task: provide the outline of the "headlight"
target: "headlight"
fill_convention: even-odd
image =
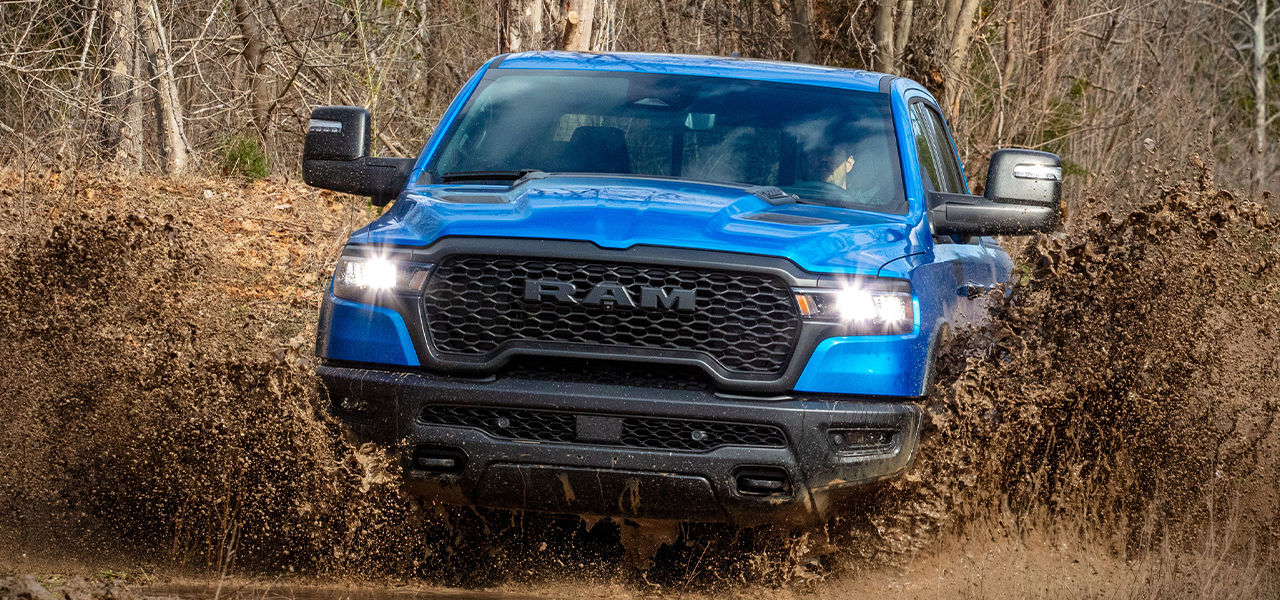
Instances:
[[[396,293],[417,293],[421,291],[431,268],[430,264],[412,262],[393,255],[344,255],[338,260],[333,279],[333,290],[335,295],[341,298],[353,300],[366,300],[379,294]]]
[[[914,328],[914,304],[909,283],[902,280],[885,279],[881,280],[855,280],[840,288],[832,289],[795,289],[795,298],[802,317],[812,321],[838,323],[846,327],[851,335],[900,335],[910,333]]]

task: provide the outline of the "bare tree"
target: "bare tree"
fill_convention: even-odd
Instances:
[[[875,61],[876,70],[884,72],[894,72],[896,68],[894,36],[895,31],[894,22],[894,14],[897,8],[898,0],[879,0],[876,16],[874,35],[876,48]]]
[[[951,115],[957,115],[959,108],[959,100],[964,84],[964,72],[969,56],[969,46],[973,35],[975,14],[979,3],[978,0],[947,0],[945,5],[943,29],[946,40],[946,66],[944,70],[944,91]]]
[[[144,0],[140,6],[140,30],[142,43],[148,58],[156,112],[157,132],[165,173],[176,174],[184,172],[189,168],[191,151],[185,136],[183,124],[182,107],[172,65],[168,42],[157,0]]]
[[[1268,128],[1280,115],[1280,111],[1269,116],[1269,108],[1273,101],[1268,94],[1269,64],[1280,42],[1270,40],[1268,34],[1280,27],[1280,7],[1269,9],[1267,0],[1237,0],[1224,4],[1201,0],[1196,3],[1211,8],[1218,14],[1225,16],[1227,22],[1224,42],[1239,66],[1236,76],[1247,76],[1251,93],[1252,109],[1248,119],[1250,123],[1249,150],[1252,155],[1250,184],[1256,192],[1264,188],[1271,169],[1271,157],[1269,151]]]
[[[814,46],[813,33],[814,9],[813,0],[790,0],[790,15],[792,39],[794,47],[794,61],[811,64],[816,59]]]
[[[563,32],[558,49],[587,52],[592,50],[592,38],[594,19],[595,0],[567,0],[565,4],[563,28]]]
[[[106,0],[103,4],[104,18],[102,40],[102,52],[105,63],[102,90],[102,113],[101,142],[103,150],[108,158],[127,170],[136,170],[142,168],[142,108],[137,99],[139,66],[137,40],[138,27],[137,10],[134,0]]]
[[[250,6],[248,0],[232,0],[232,6],[238,29],[245,40],[242,56],[250,74],[250,102],[252,117],[261,134],[265,137],[269,129],[268,114],[271,101],[271,94],[267,78],[266,45],[263,39],[262,28],[257,16]]]
[[[1143,139],[1154,139],[1165,153],[1202,150],[1206,134],[1216,155],[1242,157],[1219,162],[1218,175],[1223,182],[1258,185],[1276,172],[1276,121],[1276,0],[1263,0],[1269,16],[1259,21],[1258,0],[750,0],[420,0],[301,3],[273,0],[43,0],[0,3],[0,157],[25,161],[83,155],[133,168],[156,166],[175,171],[227,150],[226,133],[268,125],[261,147],[274,170],[294,168],[310,108],[318,104],[361,104],[373,111],[380,149],[408,156],[437,123],[455,93],[504,38],[506,51],[536,49],[545,45],[580,50],[656,50],[695,54],[739,49],[744,56],[878,68],[908,74],[942,90],[962,154],[982,157],[997,143],[1053,150],[1091,173],[1122,172],[1144,156]],[[1203,115],[1202,135],[1181,116]],[[475,19],[502,5],[504,18]]]
[[[894,48],[894,52],[895,62],[902,60],[905,55],[906,46],[911,34],[915,4],[914,0],[901,0],[899,11],[897,18],[897,29],[895,33]]]
[[[499,0],[499,15],[503,20],[500,30],[499,52],[515,52],[541,49],[543,45],[543,5],[541,0]]]
[[[1251,75],[1253,86],[1254,118],[1253,122],[1254,136],[1254,160],[1253,183],[1255,190],[1261,190],[1265,184],[1269,170],[1267,130],[1271,121],[1267,114],[1269,99],[1267,93],[1268,63],[1275,46],[1268,43],[1267,35],[1269,20],[1278,13],[1268,13],[1267,0],[1255,0],[1254,14],[1251,25],[1252,35],[1251,51],[1252,59]]]

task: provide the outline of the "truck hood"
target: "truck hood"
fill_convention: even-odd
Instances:
[[[784,257],[811,272],[859,273],[903,277],[893,266],[907,267],[906,261],[890,262],[912,252],[909,233],[912,225],[902,216],[803,204],[774,205],[737,187],[649,178],[557,175],[525,182],[512,189],[489,185],[446,185],[412,186],[387,213],[352,236],[351,243],[425,246],[445,236],[500,237],[588,241],[605,248],[624,249],[638,244],[736,252]]]

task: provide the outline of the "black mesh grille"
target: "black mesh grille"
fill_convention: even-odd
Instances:
[[[800,324],[789,287],[781,279],[761,274],[614,263],[580,263],[567,260],[481,256],[451,256],[435,267],[424,296],[430,342],[441,352],[484,357],[510,344],[548,343],[633,350],[698,352],[710,357],[731,373],[759,376],[779,375],[785,370],[799,335]],[[636,301],[642,297],[642,288],[696,291],[695,310],[687,311],[668,308],[632,308],[551,301],[525,301],[525,282],[530,279],[572,282],[581,295],[602,282],[622,286]]]
[[[784,447],[787,441],[781,430],[772,426],[748,424],[684,420],[678,419],[624,418],[622,432],[622,444],[626,446],[680,450],[706,450],[725,445],[768,447]]]
[[[497,437],[529,440],[566,442],[575,440],[575,420],[572,414],[548,411],[481,407],[431,405],[424,408],[421,419],[429,424],[471,427],[481,429]]]
[[[786,447],[786,437],[779,427],[765,425],[678,419],[638,417],[612,417],[621,420],[621,436],[615,441],[594,440],[589,443],[666,450],[704,451],[725,446]],[[498,438],[562,442],[577,442],[575,414],[557,411],[460,406],[428,405],[422,410],[421,419],[425,424],[476,428]]]
[[[665,365],[642,363],[629,363],[543,357],[526,357],[512,363],[503,372],[504,377],[571,383],[588,383],[675,390],[714,392],[713,387],[701,369],[679,365]]]

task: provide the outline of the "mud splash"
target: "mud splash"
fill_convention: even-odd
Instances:
[[[367,538],[385,528],[421,520],[387,486],[361,487],[367,476],[355,450],[341,444],[337,431],[320,416],[318,395],[294,336],[301,325],[298,282],[273,292],[274,267],[321,267],[306,254],[291,257],[277,230],[259,226],[267,219],[288,221],[276,198],[256,198],[272,216],[245,215],[247,203],[219,214],[215,194],[198,184],[177,189],[168,183],[115,178],[81,183],[81,189],[67,189],[57,174],[49,174],[35,197],[6,193],[5,220],[22,225],[6,245],[0,277],[0,334],[7,342],[0,351],[6,420],[0,427],[0,512],[23,548],[69,547],[88,554],[161,556],[176,563],[214,565],[250,564],[275,569],[358,563],[382,546]],[[305,223],[288,227],[335,225],[322,200]],[[222,201],[255,191],[218,188]]]
[[[1230,513],[1256,556],[1275,556],[1277,537],[1277,402],[1280,392],[1280,228],[1260,206],[1215,187],[1209,168],[1194,158],[1170,172],[1153,169],[1130,188],[1154,191],[1129,198],[1093,198],[1076,207],[1067,233],[1035,240],[1016,252],[1019,278],[1006,294],[993,294],[994,320],[982,329],[958,332],[929,399],[928,446],[914,471],[869,499],[867,509],[813,532],[741,531],[710,525],[683,525],[642,574],[630,569],[621,538],[667,541],[621,524],[419,505],[398,495],[396,475],[377,449],[353,447],[326,416],[309,367],[315,309],[342,238],[372,216],[342,199],[288,183],[244,185],[214,180],[169,181],[113,176],[0,173],[0,363],[0,415],[0,540],[0,571],[21,569],[40,555],[92,565],[143,564],[153,569],[220,575],[288,574],[326,580],[414,580],[469,587],[546,582],[620,582],[643,589],[714,590],[747,585],[786,586],[832,580],[940,551],[978,526],[1007,532],[1066,527],[1088,532],[1107,551],[1123,557],[1161,541],[1183,546]]]
[[[1064,523],[1077,528],[1124,532],[1130,547],[1141,537],[1176,531],[1193,536],[1204,525],[1220,524],[1229,506],[1243,507],[1241,538],[1269,551],[1278,547],[1277,511],[1280,506],[1276,418],[1280,412],[1280,226],[1264,207],[1214,185],[1211,168],[1196,155],[1170,172],[1149,166],[1144,183],[1155,190],[1144,198],[1090,198],[1077,211],[1066,235],[1036,238],[1016,255],[1018,278],[1005,294],[993,293],[993,321],[980,329],[961,332],[940,367],[940,381],[928,400],[929,440],[917,470],[893,486],[875,519],[881,538],[894,553],[918,547],[932,533],[991,518]],[[1111,206],[1136,204],[1128,214],[1113,214]]]

